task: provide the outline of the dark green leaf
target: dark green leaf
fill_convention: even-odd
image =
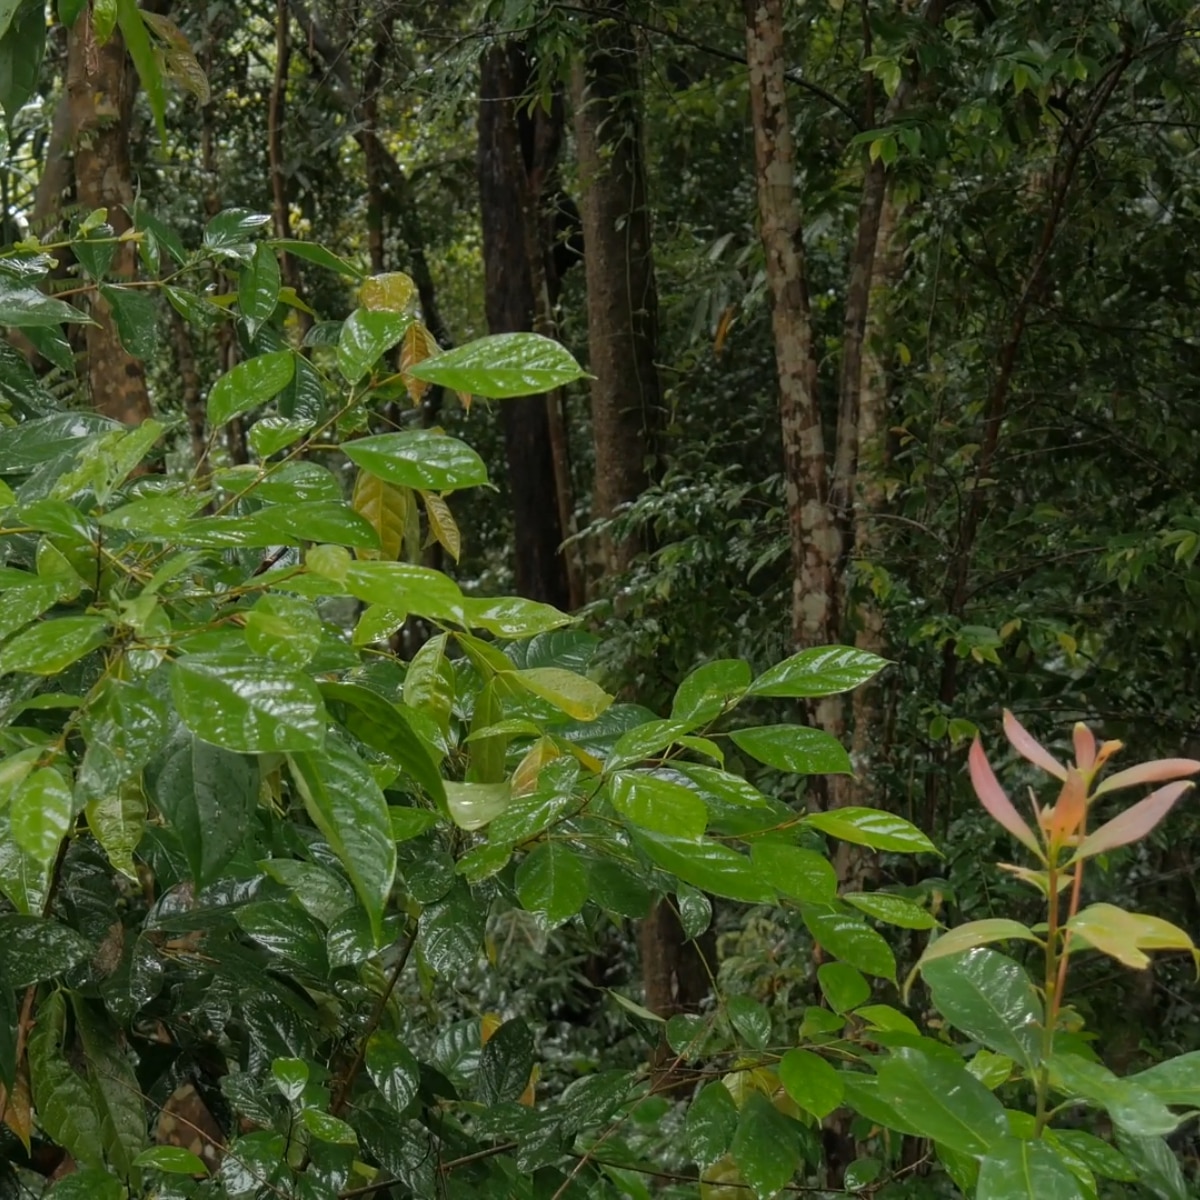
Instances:
[[[13,638],[0,651],[0,675],[16,671],[42,675],[57,674],[106,641],[108,624],[105,618],[97,616],[72,616],[43,621]]]
[[[829,646],[804,650],[777,664],[758,677],[749,687],[750,694],[764,696],[804,698],[825,696],[851,690],[872,677],[886,665],[887,661],[867,652],[841,646]]]
[[[458,439],[429,430],[408,430],[357,439],[345,443],[342,448],[349,459],[378,478],[394,485],[443,492],[486,484],[487,470],[481,458],[469,447]],[[373,316],[395,318],[396,314],[379,313]]]
[[[12,20],[6,29],[0,20],[0,105],[3,109],[8,126],[12,127],[16,115],[36,92],[44,53],[47,27],[43,0],[30,0],[18,5],[13,14],[11,0],[4,6]]]
[[[704,664],[690,673],[679,686],[674,697],[671,714],[674,719],[697,725],[709,723],[733,706],[750,686],[751,674],[749,664],[740,659],[721,659]]]
[[[587,880],[578,857],[565,843],[548,841],[537,845],[518,866],[515,882],[518,897],[525,910],[541,913],[552,926],[558,925],[579,912],[587,898]]]
[[[157,311],[153,298],[145,290],[101,284],[100,293],[111,307],[122,345],[132,357],[143,360],[151,358],[158,350]]]
[[[36,288],[19,284],[9,277],[0,274],[0,324],[15,328],[54,327],[66,322],[85,323],[90,320],[83,312],[62,301],[49,297]]]
[[[925,963],[922,972],[936,1008],[951,1025],[982,1044],[1031,1068],[1041,1061],[1042,1029],[1042,1010],[1031,981],[1023,968],[1010,958],[988,948],[977,948],[964,954]]]
[[[644,830],[635,830],[632,838],[654,863],[703,891],[733,899],[753,903],[771,903],[775,898],[774,891],[753,868],[749,859],[730,847],[707,838],[690,839],[673,837]]]
[[[401,340],[413,318],[403,312],[375,311],[360,308],[355,310],[342,325],[337,348],[338,368],[349,383],[356,383],[366,375],[385,352]]]
[[[5,947],[4,962],[8,986],[19,990],[38,982],[55,979],[89,957],[93,947],[83,935],[66,925],[36,916],[9,915],[0,916],[0,940]]]
[[[207,404],[208,420],[214,428],[222,426],[234,417],[249,411],[268,401],[285,388],[292,379],[295,369],[295,357],[290,350],[279,350],[254,357],[240,363],[219,378],[210,391]]]
[[[320,244],[290,239],[273,239],[267,243],[274,248],[322,267],[341,275],[360,281],[364,276],[362,271],[346,260],[335,255]]]
[[[819,1119],[824,1119],[841,1105],[844,1095],[843,1076],[822,1057],[807,1050],[791,1049],[782,1057],[778,1069],[780,1080],[788,1094],[799,1106]]]
[[[728,997],[726,1002],[730,1020],[734,1028],[747,1045],[754,1049],[760,1050],[765,1049],[770,1040],[771,1026],[770,1016],[763,1004],[752,997],[742,994],[737,994]]]
[[[802,908],[803,918],[815,940],[832,956],[871,975],[895,981],[895,959],[886,941],[858,917],[826,905],[804,904]]]
[[[504,398],[541,394],[583,377],[584,373],[569,353],[560,343],[533,333],[508,333],[489,336],[427,359],[409,368],[412,377],[452,390],[488,398]]]
[[[169,1174],[192,1175],[208,1175],[207,1166],[197,1154],[183,1147],[162,1145],[149,1148],[141,1152],[134,1161],[134,1165],[146,1167]]]
[[[323,703],[315,683],[307,676],[269,660],[223,651],[188,654],[178,659],[171,672],[171,690],[181,719],[200,738],[228,750],[246,753],[318,750],[324,741],[326,720]]]
[[[459,884],[443,899],[427,906],[421,916],[419,945],[429,966],[440,974],[451,977],[477,964],[484,931],[484,914],[465,884]]]
[[[324,932],[314,919],[301,908],[284,901],[270,901],[247,904],[239,908],[235,914],[238,925],[253,940],[289,964],[299,968],[314,979],[323,981],[328,974],[329,964],[326,952]]]
[[[525,1090],[533,1064],[533,1039],[529,1028],[522,1019],[508,1020],[498,1028],[482,1049],[478,1077],[479,1099],[489,1107],[503,1102],[517,1099]]]
[[[649,910],[651,902],[651,894],[642,877],[631,868],[613,858],[587,858],[585,862],[588,884],[588,895],[595,904],[606,911],[634,919],[644,918]]]
[[[134,1160],[146,1144],[146,1120],[140,1087],[130,1059],[123,1048],[114,1027],[82,998],[76,995],[72,998],[76,1025],[86,1058],[90,1090],[107,1159],[118,1175],[128,1177]]]
[[[259,772],[256,760],[209,743],[189,734],[174,742],[146,770],[147,785],[155,805],[178,834],[198,890],[215,879],[244,842],[250,821],[258,802]]]
[[[818,968],[818,981],[822,994],[836,1013],[844,1013],[856,1008],[870,998],[871,990],[870,985],[858,969],[846,963],[832,962],[821,964]]]
[[[1168,1143],[1160,1137],[1141,1137],[1135,1136],[1118,1127],[1116,1131],[1117,1140],[1122,1152],[1135,1171],[1137,1182],[1150,1191],[1160,1200],[1193,1200],[1194,1194],[1193,1190],[1184,1179],[1178,1159]]]
[[[105,1140],[101,1124],[101,1117],[87,1083],[71,1066],[65,1047],[66,1009],[64,993],[54,990],[38,1006],[37,1017],[28,1045],[31,1089],[40,1124],[46,1134],[66,1150],[82,1166],[96,1168],[105,1167]]]
[[[783,894],[797,900],[809,903],[827,904],[835,898],[837,887],[836,873],[831,863],[820,854],[787,843],[760,839],[751,845],[751,860],[766,882]]]
[[[396,856],[387,804],[368,767],[341,738],[329,736],[322,754],[289,754],[293,777],[303,795],[308,814],[343,864],[366,911],[378,945],[382,930],[382,918],[395,876]]]
[[[271,317],[278,301],[281,282],[280,268],[274,249],[266,243],[259,243],[249,264],[240,269],[238,283],[238,298],[239,308],[246,321],[248,336],[253,339],[262,325]]]
[[[931,1139],[962,1153],[979,1157],[990,1153],[1009,1133],[1003,1105],[963,1066],[912,1048],[900,1048],[879,1066],[879,1097],[906,1122]]]
[[[758,1200],[770,1200],[790,1181],[801,1160],[799,1128],[793,1121],[779,1112],[761,1092],[751,1090],[740,1113],[737,1129],[732,1140],[730,1152],[742,1176]]]
[[[704,833],[707,823],[707,811],[701,798],[689,788],[645,772],[617,772],[611,783],[613,807],[637,828],[678,838],[697,839]]]
[[[367,1041],[365,1063],[368,1073],[388,1104],[397,1115],[402,1115],[417,1094],[420,1074],[419,1065],[409,1049],[392,1033],[378,1030]]]
[[[799,774],[852,774],[853,770],[847,752],[837,739],[821,730],[799,726],[777,725],[734,730],[730,734],[731,739],[745,752],[761,762],[781,770]]]
[[[438,805],[442,812],[447,812],[446,793],[436,762],[429,748],[413,729],[403,709],[361,685],[341,682],[324,682],[320,686],[326,700],[346,706],[343,724],[361,742],[393,758],[401,767]]]
[[[875,849],[905,853],[937,853],[936,848],[926,835],[901,817],[871,808],[848,806],[842,808],[808,814],[805,819],[806,824],[840,840],[868,846]]]
[[[126,1200],[128,1193],[120,1181],[107,1171],[91,1168],[83,1168],[63,1177],[45,1193],[46,1200]]]
[[[1138,1173],[1125,1155],[1107,1142],[1083,1130],[1061,1129],[1047,1130],[1045,1136],[1055,1144],[1060,1144],[1096,1174],[1120,1181],[1131,1182],[1138,1178]]]
[[[975,1200],[1084,1200],[1084,1194],[1076,1178],[1048,1145],[1038,1141],[1025,1141],[1010,1137],[1000,1142],[981,1162]]]
[[[256,213],[244,208],[232,208],[223,211],[211,219],[205,229],[204,238],[205,246],[214,249],[229,249],[246,243],[256,231],[269,224],[271,219],[269,215]]]
[[[738,1111],[729,1091],[721,1082],[711,1082],[703,1088],[689,1106],[685,1123],[685,1142],[688,1153],[702,1167],[708,1167],[727,1152],[738,1125]]]

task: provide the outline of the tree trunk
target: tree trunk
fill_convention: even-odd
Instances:
[[[589,25],[583,61],[575,66],[573,86],[585,251],[589,356],[595,467],[592,517],[608,518],[644,491],[653,471],[656,435],[661,415],[661,392],[656,366],[657,302],[642,147],[638,50],[624,4],[587,0],[597,16]],[[605,564],[616,571],[626,568],[639,549],[635,538],[605,538]]]
[[[794,189],[795,153],[786,101],[785,59],[781,0],[744,0],[761,240],[764,248],[778,382],[786,496],[793,575],[792,637],[798,649],[838,642],[840,630],[837,602],[838,568],[842,550],[842,537],[829,501],[824,442],[817,392],[817,363],[813,345],[800,216]],[[844,705],[840,696],[819,699],[810,706],[810,721],[840,739],[845,731]],[[814,777],[813,799],[828,806],[846,802],[849,792],[842,777]]]
[[[530,146],[523,147],[517,109],[529,83],[530,67],[523,49],[513,42],[491,46],[481,58],[477,169],[480,193],[487,318],[490,333],[529,331],[538,326],[539,288],[545,288],[538,180],[546,177],[550,165],[533,161],[539,139],[529,138]],[[564,538],[550,425],[549,396],[537,395],[506,401],[501,410],[513,508],[516,590],[522,595],[566,609],[572,600],[565,560],[560,548]]]
[[[131,228],[126,206],[133,203],[134,193],[129,152],[129,135],[137,80],[118,31],[102,48],[95,44],[89,10],[83,10],[68,34],[67,94],[74,137],[74,173],[77,203],[85,210],[107,208],[108,220],[118,235]],[[135,425],[152,415],[143,366],[122,347],[111,307],[98,292],[91,297],[90,315],[95,323],[86,329],[86,366],[93,406],[101,414]],[[118,281],[132,280],[136,273],[136,248],[133,242],[119,244],[110,269],[110,276]]]

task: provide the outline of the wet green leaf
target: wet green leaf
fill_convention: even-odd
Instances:
[[[100,616],[72,616],[45,620],[17,635],[0,650],[0,673],[21,672],[42,675],[56,674],[104,643],[107,639],[108,621]]]
[[[835,738],[821,730],[800,726],[774,725],[734,730],[728,735],[740,749],[762,763],[784,771],[800,774],[853,774],[848,753]]]
[[[533,333],[511,333],[488,336],[414,364],[408,371],[412,377],[459,392],[495,399],[541,394],[583,377],[584,373],[569,353],[560,343]]]
[[[320,694],[311,678],[274,661],[223,651],[184,655],[176,661],[171,672],[171,690],[181,719],[200,738],[222,748],[243,753],[301,752],[319,749],[325,738],[326,716]]]
[[[515,882],[518,897],[525,910],[541,913],[551,926],[559,925],[579,912],[587,898],[587,883],[585,873],[577,855],[565,844],[555,841],[539,843],[524,859],[517,870]]]
[[[292,379],[295,369],[295,358],[291,351],[282,350],[259,355],[240,363],[219,378],[209,393],[207,407],[209,423],[215,428],[223,425],[233,418],[264,404],[282,391]]]
[[[403,312],[375,311],[361,308],[355,310],[342,325],[337,348],[338,366],[344,378],[351,383],[356,383],[368,373],[383,354],[400,341],[413,318]],[[348,451],[352,443],[343,448]]]
[[[959,1152],[979,1157],[988,1154],[1007,1137],[1008,1127],[1003,1106],[965,1067],[912,1048],[900,1048],[878,1068],[879,1095],[903,1120],[926,1136]]]
[[[803,1109],[819,1119],[824,1119],[841,1105],[845,1090],[842,1075],[819,1055],[803,1049],[793,1049],[786,1052],[780,1062],[778,1069],[780,1079],[789,1096]]]
[[[458,439],[429,430],[408,430],[357,439],[345,443],[342,448],[349,460],[391,485],[445,492],[487,483],[487,469],[479,455]],[[374,314],[391,318],[394,314]]]
[[[382,915],[392,888],[396,865],[396,852],[386,800],[364,762],[341,738],[329,736],[322,754],[295,753],[288,756],[293,776],[304,799],[308,814],[343,864],[368,915],[378,945],[382,929]]]
[[[869,653],[844,646],[829,646],[804,650],[770,668],[749,685],[750,694],[762,696],[804,698],[819,697],[849,691],[870,679],[886,665],[887,661]]]
[[[904,853],[938,853],[927,836],[903,818],[878,810],[862,807],[848,806],[823,812],[809,813],[805,818],[806,824],[842,841],[868,846],[874,849]]]

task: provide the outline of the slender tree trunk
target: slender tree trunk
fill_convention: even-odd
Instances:
[[[290,14],[286,0],[276,0],[276,60],[268,111],[268,153],[272,192],[272,223],[275,237],[286,240],[292,236],[290,209],[291,205],[284,132],[286,127],[287,93],[291,59]],[[298,261],[285,252],[281,257],[281,273],[284,284],[299,294],[302,288],[302,273]],[[311,327],[312,317],[301,310],[296,310],[296,316],[302,335]]]
[[[624,5],[588,0],[597,17],[589,23],[586,49],[572,76],[585,254],[589,353],[595,470],[592,516],[609,518],[643,491],[651,477],[661,410],[661,393],[656,364],[658,311],[642,145],[638,48]],[[670,901],[660,901],[641,927],[640,942],[646,1007],[664,1016],[695,1008],[709,991],[708,973],[696,944],[686,940]],[[609,572],[624,570],[641,548],[636,538],[605,538],[604,555]],[[667,1060],[661,1046],[655,1060]]]
[[[74,139],[74,170],[76,201],[85,209],[106,208],[110,225],[120,234],[128,230],[131,222],[125,209],[134,199],[129,139],[136,80],[119,31],[101,48],[95,44],[89,10],[83,10],[68,34],[67,93]],[[104,298],[97,293],[91,298],[90,315],[95,323],[86,328],[86,365],[92,402],[99,413],[130,424],[138,424],[152,414],[143,365],[127,353],[120,341],[113,313]],[[118,246],[109,274],[117,281],[132,280],[136,273],[136,248],[131,241]]]
[[[481,58],[478,159],[488,327],[491,333],[526,331],[538,325],[538,286],[546,287],[535,177],[545,177],[544,165],[529,161],[516,114],[529,82],[529,63],[521,46],[511,43],[491,46]],[[548,396],[538,395],[507,401],[501,408],[514,517],[516,590],[521,594],[565,609],[572,599],[561,545],[564,540],[549,419]]]
[[[587,0],[598,16],[589,24],[587,47],[573,77],[576,136],[581,186],[587,289],[588,331],[595,469],[592,516],[606,519],[643,492],[652,475],[661,410],[661,391],[656,366],[657,302],[642,147],[638,50],[624,3]],[[609,569],[623,570],[640,548],[634,538],[618,540],[606,538],[605,555]]]
[[[878,519],[886,504],[883,472],[886,467],[889,383],[889,297],[903,269],[903,246],[897,235],[899,213],[889,191],[881,208],[870,288],[869,315],[863,338],[862,377],[857,414],[856,482],[853,513],[855,558],[873,564],[883,548]],[[880,681],[871,681],[852,692],[853,733],[851,754],[855,769],[855,803],[878,807],[880,795],[876,776],[880,747],[887,745],[882,733],[885,723],[882,707],[884,690]],[[860,579],[855,612],[855,648],[884,658],[887,648],[883,611],[867,583]],[[849,853],[838,875],[843,878],[853,872],[850,859],[863,858]]]
[[[745,0],[745,18],[761,238],[764,249],[779,391],[786,496],[793,574],[792,637],[798,649],[839,641],[838,572],[843,537],[829,502],[825,444],[817,393],[817,364],[813,345],[800,216],[794,188],[795,151],[786,102],[785,57],[781,0]],[[809,715],[814,724],[841,739],[846,727],[842,698],[834,696],[813,702]],[[813,798],[829,806],[845,802],[849,792],[840,777],[816,778]]]

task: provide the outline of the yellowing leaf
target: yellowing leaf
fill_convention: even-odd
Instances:
[[[424,502],[432,539],[442,546],[457,563],[461,552],[461,535],[447,502],[438,494],[422,490],[420,494]]]
[[[413,404],[418,404],[432,384],[415,378],[407,373],[413,365],[440,353],[440,348],[430,331],[419,321],[415,321],[407,330],[402,344],[400,360],[400,369],[408,393]]]
[[[412,499],[412,490],[388,483],[366,470],[360,470],[355,482],[352,500],[352,507],[369,522],[379,536],[381,551],[357,550],[360,558],[381,558],[386,561],[397,561],[400,557]]]
[[[481,1045],[486,1045],[490,1039],[503,1023],[503,1019],[500,1015],[493,1012],[487,1012],[480,1017],[481,1035]]]
[[[554,759],[562,756],[562,752],[550,737],[541,737],[534,743],[513,772],[511,782],[512,794],[517,797],[531,794],[535,790],[539,774],[544,766]]]
[[[27,1068],[23,1063],[10,1093],[6,1097],[4,1087],[0,1084],[0,1099],[4,1099],[4,1123],[19,1139],[27,1152],[30,1150],[33,1125],[31,1096]]]
[[[585,721],[593,720],[608,708],[614,698],[592,681],[569,670],[547,667],[506,672],[505,676],[575,719]]]
[[[416,294],[416,284],[406,273],[395,272],[373,276],[364,282],[360,290],[360,303],[362,307],[371,310],[403,313],[409,311]]]
[[[1146,950],[1176,950],[1195,951],[1195,946],[1187,933],[1163,919],[1146,914],[1132,913],[1110,904],[1096,903],[1085,908],[1069,921],[1068,929],[1093,948],[1132,968],[1145,969],[1150,963]]]

